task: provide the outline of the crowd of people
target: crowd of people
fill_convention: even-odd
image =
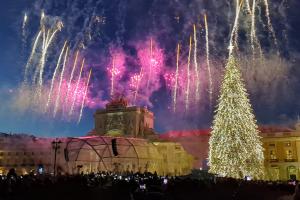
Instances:
[[[55,177],[43,174],[37,175],[31,174],[23,176],[19,176],[12,170],[5,176],[0,176],[0,199],[6,200],[37,199],[41,200],[56,199],[89,200],[100,199],[107,200],[111,199],[130,200],[188,200],[193,199],[202,200],[228,200],[289,200],[300,200],[300,190],[295,182],[270,182],[260,181],[238,180],[226,178],[215,177],[210,175],[200,174],[192,174],[188,176],[178,177],[158,176],[157,174],[145,173],[128,173],[118,174],[110,172],[103,172],[87,174],[67,175],[59,175]]]

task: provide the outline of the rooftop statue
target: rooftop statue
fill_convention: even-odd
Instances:
[[[128,103],[128,102],[124,96],[123,94],[117,94],[113,97],[112,97],[110,102],[106,105],[106,109],[110,110],[119,109],[123,109],[127,107]]]

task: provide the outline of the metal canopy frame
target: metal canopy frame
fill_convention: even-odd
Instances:
[[[141,166],[140,160],[148,159],[140,155],[141,149],[148,154],[149,153],[147,149],[149,146],[148,140],[137,138],[118,137],[104,136],[88,136],[86,137],[78,137],[68,138],[66,146],[66,151],[68,159],[69,158],[67,162],[74,162],[75,165],[78,162],[94,163],[97,162],[102,163],[106,171],[113,171],[114,164],[114,160],[123,161],[128,159],[132,159],[137,165],[137,169],[139,170]],[[112,139],[116,139],[117,147],[119,154],[120,155],[114,156],[112,152],[111,141]],[[87,156],[87,160],[80,160],[80,155],[86,153],[86,151],[90,151],[90,153],[94,153],[98,159],[91,159],[91,156]]]

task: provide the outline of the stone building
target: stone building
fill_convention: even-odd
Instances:
[[[67,159],[68,171],[69,173],[106,171],[123,172],[156,172],[161,175],[182,175],[189,174],[192,168],[193,157],[187,153],[179,143],[155,141],[157,142],[150,142],[149,140],[141,138],[122,137],[102,136],[90,136],[88,137],[69,138],[66,144]]]
[[[53,153],[51,149],[51,144],[52,138],[40,138],[24,134],[12,134],[0,133],[0,174],[6,174],[10,168],[15,168],[18,174],[25,174],[31,172],[31,171],[36,172],[38,168],[42,168],[46,171],[50,172],[53,166]]]
[[[95,123],[95,128],[93,134],[96,135],[101,135],[120,136],[120,135],[132,137],[139,137],[148,138],[155,135],[153,130],[154,126],[154,117],[153,113],[148,110],[149,109],[134,106],[130,107],[127,106],[127,102],[123,97],[118,97],[107,104],[105,109],[100,109],[96,111],[94,115]]]
[[[298,121],[294,128],[283,128],[271,126],[260,126],[260,136],[261,134],[264,149],[265,179],[268,180],[284,180],[295,179],[300,180],[300,121]],[[193,130],[191,131],[171,131],[167,133],[160,136],[160,137],[170,141],[176,142],[181,144],[185,149],[188,153],[194,156],[194,168],[203,169],[208,169],[207,162],[209,145],[208,144],[210,134],[210,130]]]
[[[274,131],[265,131],[262,133],[263,139],[263,143],[265,151],[264,153],[265,157],[266,179],[273,180],[282,180],[295,179],[300,180],[300,122],[298,122],[295,127],[295,129],[278,129]]]
[[[154,121],[154,117],[152,112],[145,108],[133,107],[128,107],[125,98],[117,98],[108,103],[105,109],[97,110],[94,115],[95,123],[95,128],[86,135],[88,136],[63,138],[39,138],[34,136],[13,134],[0,134],[0,174],[6,174],[10,168],[15,168],[18,174],[25,174],[30,172],[41,173],[85,173],[103,171],[113,171],[122,173],[127,171],[138,172],[156,172],[161,175],[182,175],[189,174],[193,166],[193,157],[187,153],[180,143],[172,142],[159,139],[158,135],[153,131]]]
[[[193,166],[193,157],[187,153],[180,143],[165,141],[160,139],[153,129],[154,125],[154,114],[145,108],[135,107],[128,107],[126,100],[122,97],[117,97],[107,104],[105,109],[97,110],[94,115],[95,125],[94,129],[88,133],[89,137],[68,138],[66,148],[69,171],[82,171],[86,172],[93,171],[111,171],[156,172],[162,175],[182,175],[190,173]]]

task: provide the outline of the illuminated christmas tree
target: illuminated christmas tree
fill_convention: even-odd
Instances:
[[[222,176],[236,178],[243,178],[247,176],[258,179],[262,178],[264,173],[263,160],[264,162],[263,149],[261,139],[251,105],[249,101],[247,92],[241,76],[240,70],[234,57],[230,55],[226,66],[224,78],[221,87],[220,95],[218,101],[218,106],[214,118],[211,136],[209,142],[209,160],[210,172],[221,175]]]

